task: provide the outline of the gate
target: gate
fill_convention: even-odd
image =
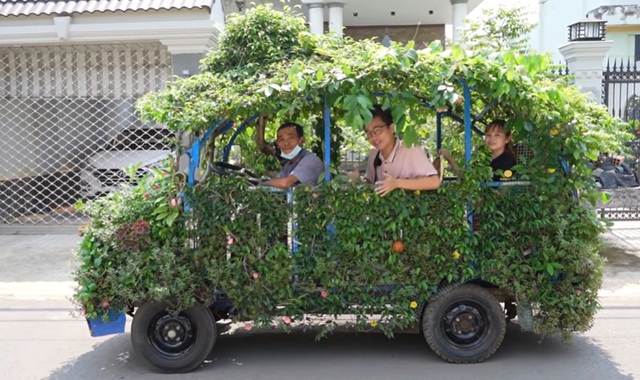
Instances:
[[[614,60],[612,64],[609,60],[603,72],[602,87],[603,103],[608,109],[611,115],[627,121],[634,120],[640,120],[640,71],[635,62],[628,59],[626,62]]]
[[[78,199],[94,197],[123,181],[118,170],[124,162],[135,158],[144,161],[153,159],[152,155],[166,150],[161,141],[168,134],[161,127],[142,123],[134,113],[134,101],[142,94],[162,88],[171,75],[171,58],[165,47],[159,44],[120,44],[53,47],[13,47],[0,49],[0,162],[0,225],[26,225],[77,224],[83,222],[84,216],[71,207]]]
[[[608,109],[611,115],[630,122],[636,121],[636,126],[640,128],[640,89],[640,71],[635,60],[627,59],[625,63],[621,60],[608,61],[603,73],[602,85],[603,103]],[[611,191],[611,199],[607,204],[599,205],[599,215],[612,220],[640,220],[640,188],[624,188]],[[637,178],[640,174],[638,170],[640,166],[640,140],[629,141],[634,160],[627,163],[635,172]]]

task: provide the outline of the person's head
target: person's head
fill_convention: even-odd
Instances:
[[[278,127],[276,143],[281,152],[282,158],[290,159],[296,156],[301,149],[301,146],[304,141],[303,129],[301,125],[293,122],[285,122]]]
[[[395,143],[395,126],[393,122],[391,111],[390,109],[385,110],[384,111],[380,105],[375,105],[371,110],[373,119],[364,126],[364,131],[369,142],[377,149],[382,150],[386,147],[393,146]]]
[[[485,129],[485,142],[491,151],[494,155],[498,155],[503,153],[506,148],[510,150],[511,134],[504,120],[495,120],[489,123]]]

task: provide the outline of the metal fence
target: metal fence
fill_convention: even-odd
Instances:
[[[558,76],[568,76],[570,73],[568,66],[566,63],[556,63],[552,68],[552,73]]]
[[[608,61],[603,71],[602,88],[602,102],[608,109],[611,115],[627,121],[640,120],[640,70],[635,59],[617,59]],[[634,188],[610,190],[611,200],[607,203],[599,206],[598,211],[600,215],[612,220],[640,220],[640,188]],[[638,178],[638,164],[640,160],[640,151],[632,148],[632,160],[628,164]]]
[[[635,60],[629,59],[625,61],[621,59],[614,59],[613,62],[609,61],[603,71],[602,88],[603,99],[603,104],[607,106],[611,115],[626,120],[640,120],[640,71],[637,66]]]
[[[134,101],[142,94],[162,88],[171,75],[171,59],[167,49],[158,44],[121,44],[59,47],[14,47],[0,49],[0,173],[0,224],[74,224],[83,222],[84,216],[71,207],[78,199],[93,197],[110,189],[125,180],[121,168],[135,161],[149,166],[168,153],[165,143],[167,131],[160,126],[142,123],[134,113]]]

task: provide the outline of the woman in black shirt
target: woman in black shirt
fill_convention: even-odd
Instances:
[[[492,159],[490,164],[494,172],[493,180],[498,181],[511,178],[513,174],[511,168],[516,165],[516,158],[512,147],[510,131],[506,128],[504,120],[496,120],[486,126],[485,135],[485,142],[491,151]]]
[[[494,172],[493,179],[495,181],[507,180],[513,176],[512,167],[516,165],[516,157],[511,142],[511,136],[510,132],[505,126],[505,120],[495,120],[488,124],[485,130],[485,142],[491,151],[492,160],[490,164]],[[441,149],[438,153],[445,158],[454,172],[461,176],[461,171],[447,150]]]

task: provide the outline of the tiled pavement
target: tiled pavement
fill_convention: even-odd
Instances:
[[[603,235],[603,239],[618,247],[636,255],[640,256],[640,221],[616,221],[613,226],[609,227]]]

